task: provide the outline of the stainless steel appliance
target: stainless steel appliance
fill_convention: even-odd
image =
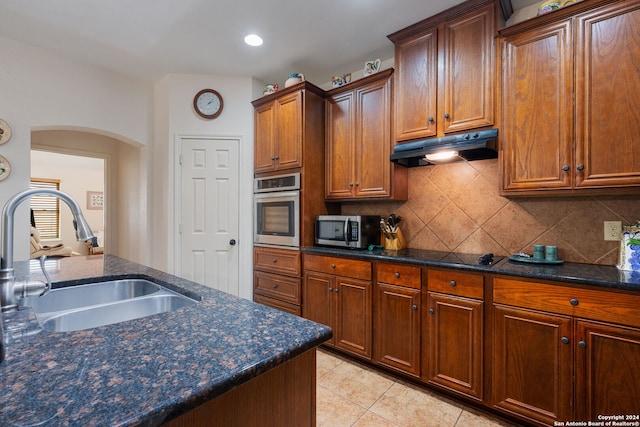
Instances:
[[[289,174],[254,179],[254,243],[258,244],[279,246],[300,247],[300,173]]]
[[[369,245],[380,245],[380,223],[381,217],[369,215],[320,215],[316,217],[315,226],[315,244],[322,245],[362,249],[368,248]]]

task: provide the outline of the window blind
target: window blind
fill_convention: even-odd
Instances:
[[[42,195],[37,195],[30,198],[30,206],[32,210],[36,226],[40,234],[41,239],[56,239],[60,237],[59,228],[60,209],[59,208],[60,204],[58,198],[52,196]],[[60,180],[33,178],[31,180],[31,188],[43,188],[60,190]]]

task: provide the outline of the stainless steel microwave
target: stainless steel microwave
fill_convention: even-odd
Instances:
[[[315,221],[315,244],[320,245],[362,249],[366,249],[370,245],[380,245],[381,237],[380,220],[381,216],[363,215],[318,215]]]

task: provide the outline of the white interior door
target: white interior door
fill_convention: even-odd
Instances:
[[[239,222],[239,200],[239,140],[228,138],[180,137],[181,169],[181,195],[176,201],[181,204],[180,233],[179,237],[180,275],[185,278],[239,296],[239,254],[237,246]]]

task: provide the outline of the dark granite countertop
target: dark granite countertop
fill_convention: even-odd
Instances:
[[[316,346],[330,338],[331,330],[325,326],[109,255],[86,257],[74,257],[47,261],[47,268],[56,287],[127,277],[147,278],[184,294],[202,297],[197,304],[171,312],[82,331],[60,333],[42,332],[30,308],[3,314],[7,357],[0,367],[0,425],[89,426],[153,426],[173,418],[231,389]],[[33,261],[16,263],[18,279],[40,279],[39,265]]]
[[[493,265],[479,265],[479,257],[483,254],[465,254],[414,249],[405,249],[397,251],[378,249],[372,251],[316,246],[303,248],[303,252],[321,255],[347,257],[364,260],[397,262],[425,266],[449,268],[530,278],[541,280],[549,280],[579,285],[587,285],[627,291],[640,291],[640,272],[620,271],[614,266],[608,266],[565,262],[557,265],[545,264],[530,264],[510,260],[505,257],[494,257]]]

